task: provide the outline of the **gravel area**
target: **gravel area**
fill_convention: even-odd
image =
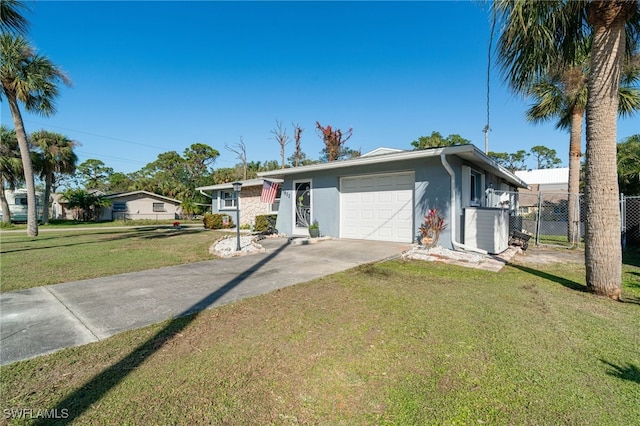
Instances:
[[[256,236],[240,236],[240,251],[236,251],[237,247],[237,236],[232,237],[224,237],[216,242],[211,246],[209,251],[210,253],[220,257],[229,257],[240,256],[249,254],[262,253],[266,251],[259,243],[255,242]]]

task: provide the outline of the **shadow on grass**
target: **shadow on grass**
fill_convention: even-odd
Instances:
[[[68,424],[72,422],[90,408],[146,360],[157,352],[178,333],[185,329],[198,315],[201,311],[209,307],[217,300],[235,287],[239,285],[273,259],[291,243],[287,242],[260,261],[223,285],[213,292],[188,308],[171,321],[153,336],[136,348],[128,355],[120,361],[99,373],[77,390],[58,403],[53,409],[60,412],[64,409],[68,410],[69,416],[58,424]],[[36,425],[51,424],[51,419],[41,419]]]
[[[623,263],[631,266],[640,267],[640,246],[628,246],[623,252]]]
[[[637,366],[630,363],[625,366],[621,365],[617,365],[604,360],[600,358],[600,361],[612,368],[607,371],[609,375],[625,380],[635,382],[640,384],[640,368]]]
[[[114,237],[109,238],[100,238],[89,241],[75,242],[71,242],[67,244],[55,244],[33,247],[22,247],[14,249],[8,249],[0,250],[1,254],[28,251],[49,249],[61,247],[68,247],[91,244],[101,243],[107,241],[113,241],[137,238],[153,239],[154,238],[167,238],[187,234],[199,233],[205,231],[200,229],[188,230],[184,229],[178,230],[165,226],[159,226],[157,227],[133,228],[124,232],[115,232],[112,230],[101,232],[82,233],[59,236],[39,237],[33,241],[39,242],[49,240],[60,240],[64,238],[111,235]],[[166,230],[163,234],[153,233],[159,230]],[[13,243],[3,243],[4,247]],[[20,246],[26,243],[20,242]]]
[[[586,285],[555,275],[542,271],[515,264],[511,264],[510,266],[521,271],[534,275],[547,280],[555,282],[563,286],[572,290],[583,292],[587,292]]]

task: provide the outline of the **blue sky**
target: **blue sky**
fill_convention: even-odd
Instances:
[[[279,119],[292,135],[292,121],[303,126],[302,151],[316,159],[323,145],[315,130],[315,121],[345,130],[353,127],[353,135],[346,145],[366,152],[381,146],[411,149],[410,142],[435,130],[444,135],[459,134],[484,150],[484,128],[486,121],[487,59],[490,29],[488,6],[484,1],[370,2],[218,2],[38,1],[32,3],[30,38],[36,47],[69,74],[74,87],[63,88],[57,102],[58,114],[47,118],[24,114],[27,132],[43,129],[61,133],[81,143],[77,150],[81,162],[93,157],[118,171],[128,173],[139,169],[165,151],[181,152],[192,143],[206,143],[222,153],[215,167],[230,167],[237,163],[235,155],[223,147],[244,140],[249,161],[280,160],[279,146],[270,133]],[[523,116],[529,102],[512,95],[503,83],[495,64],[491,68],[491,112],[489,150],[511,152],[541,144],[554,149],[567,166],[568,133],[554,129],[553,124],[531,125]],[[618,122],[618,140],[640,131],[638,116]],[[2,103],[2,122],[11,125],[10,112]],[[293,152],[293,142],[287,146],[287,157]]]

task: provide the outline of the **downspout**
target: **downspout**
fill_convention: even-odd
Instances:
[[[452,215],[451,213],[451,223],[450,230],[451,238],[451,242],[455,250],[460,250],[460,249],[474,252],[485,255],[489,255],[487,251],[477,248],[468,246],[458,242],[456,239],[456,219],[455,215],[456,209],[456,196],[455,173],[446,159],[446,155],[441,152],[440,158],[443,166],[450,176],[450,184],[451,198],[450,202]]]

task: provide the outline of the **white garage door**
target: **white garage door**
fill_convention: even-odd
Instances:
[[[413,199],[414,177],[413,172],[371,175],[341,178],[341,238],[380,240],[412,243],[414,237],[413,222]]]

